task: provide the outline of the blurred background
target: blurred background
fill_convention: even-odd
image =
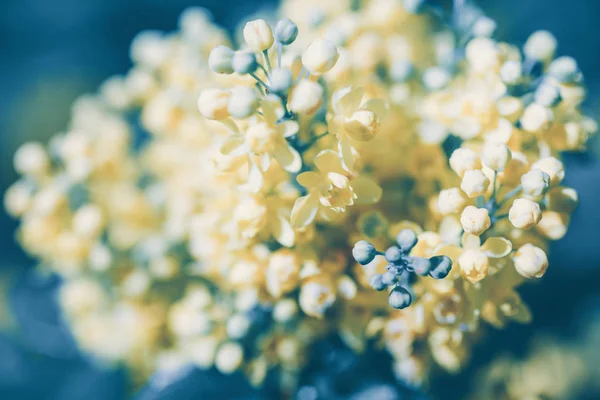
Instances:
[[[126,72],[130,66],[128,47],[136,33],[144,29],[175,30],[179,13],[189,6],[203,6],[211,11],[216,22],[231,30],[245,17],[261,9],[272,9],[278,5],[276,0],[55,0],[3,0],[0,7],[0,148],[0,193],[17,178],[12,167],[12,155],[21,143],[34,139],[44,142],[67,125],[72,101],[82,94],[92,92],[109,76]],[[31,273],[34,262],[21,251],[14,238],[16,223],[0,210],[0,290],[5,298],[0,304],[0,399],[118,399],[136,396],[140,398],[263,398],[267,395],[252,392],[238,376],[224,378],[215,372],[187,374],[171,391],[157,393],[155,389],[161,384],[159,377],[137,394],[127,393],[127,374],[119,369],[104,370],[79,354],[52,301],[57,282],[54,277],[40,277]],[[457,377],[442,375],[434,379],[432,398],[461,399],[470,391],[479,368],[504,352],[522,356],[541,332],[565,341],[576,340],[587,321],[600,311],[597,283],[600,278],[600,209],[597,204],[600,197],[600,146],[595,139],[588,154],[566,154],[567,184],[579,192],[581,205],[574,215],[568,236],[554,245],[551,254],[551,267],[541,284],[529,285],[521,292],[534,313],[534,323],[527,326],[512,325],[502,332],[489,329],[488,336],[478,344],[469,368]],[[586,112],[597,119],[600,114],[600,27],[596,19],[600,13],[600,0],[479,0],[478,4],[498,23],[497,38],[517,44],[523,43],[529,34],[539,29],[549,29],[559,40],[559,55],[569,55],[578,60],[589,90]],[[374,354],[358,360],[333,339],[322,345],[315,354],[329,354],[329,358],[316,360],[304,379],[341,379],[358,373],[364,379],[392,380],[385,355]],[[308,393],[299,393],[300,398],[317,398]],[[598,393],[589,392],[590,399],[600,398]],[[386,398],[383,391],[370,398]]]

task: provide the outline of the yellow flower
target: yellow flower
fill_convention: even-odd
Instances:
[[[346,87],[335,92],[332,96],[332,108],[333,114],[329,119],[330,132],[334,133],[337,137],[339,141],[339,150],[345,166],[352,171],[354,165],[355,157],[353,153],[353,147],[350,139],[361,142],[372,140],[379,130],[381,121],[387,113],[387,104],[381,99],[371,99],[363,102],[364,92],[362,88],[352,87]]]
[[[372,180],[364,176],[353,177],[343,166],[339,155],[331,150],[324,150],[316,156],[314,161],[316,170],[301,173],[297,178],[298,183],[308,189],[308,195],[298,198],[295,203],[291,215],[292,226],[301,227],[309,225],[314,219],[321,208],[324,212],[324,217],[331,216],[331,212],[342,213],[346,208],[355,204],[373,204],[380,199],[382,192],[381,188]]]
[[[227,124],[233,132],[220,147],[220,164],[236,170],[242,165],[247,165],[248,169],[247,189],[256,194],[263,186],[263,174],[269,167],[274,158],[286,171],[293,173],[299,172],[303,164],[300,154],[287,142],[286,138],[296,134],[299,128],[298,123],[289,119],[278,124],[277,114],[271,98],[261,101],[262,116],[255,119],[248,127],[244,133],[240,132],[236,124],[232,123]],[[258,157],[257,161],[254,156]]]

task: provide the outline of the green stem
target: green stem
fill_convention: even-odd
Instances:
[[[261,85],[267,90],[270,90],[270,87],[263,81],[253,72],[251,72],[250,75]]]
[[[506,196],[498,203],[497,208],[499,209],[511,198],[516,195],[522,190],[522,186],[520,185],[514,189],[506,194]]]
[[[269,74],[272,70],[271,64],[268,53],[268,50],[264,50],[263,53],[267,67]]]

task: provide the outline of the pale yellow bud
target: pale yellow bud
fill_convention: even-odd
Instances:
[[[531,244],[525,244],[517,250],[513,258],[515,268],[518,273],[524,277],[529,278],[539,278],[544,275],[549,265],[547,257],[543,250]]]
[[[243,30],[243,36],[250,49],[254,51],[261,52],[269,49],[273,45],[274,39],[271,28],[265,20],[261,19],[247,22]]]
[[[509,219],[513,226],[520,229],[530,229],[538,223],[540,222],[542,215],[540,207],[538,204],[528,199],[516,199],[513,203],[509,211]]]
[[[549,31],[541,30],[532,34],[527,40],[524,46],[524,52],[525,56],[533,60],[542,61],[548,61],[553,58],[557,46],[557,42],[554,36]]]
[[[526,108],[521,118],[521,123],[524,130],[530,132],[535,133],[544,130],[548,129],[553,119],[553,115],[552,110],[542,105],[535,103],[533,103]]]
[[[359,110],[354,112],[350,118],[346,118],[344,124],[344,128],[350,137],[358,141],[367,141],[372,139],[378,131],[380,127],[379,119],[376,113],[370,110]]]
[[[536,162],[532,165],[532,169],[538,169],[546,173],[550,178],[550,185],[553,186],[559,184],[563,180],[565,175],[564,166],[561,161],[554,157],[546,157]]]
[[[441,191],[438,197],[437,205],[440,212],[445,215],[456,213],[460,213],[466,204],[466,200],[458,188],[449,188]]]
[[[482,170],[476,169],[478,170],[469,170],[464,173],[463,178],[461,182],[461,189],[466,193],[469,198],[474,198],[482,195],[486,193],[489,185],[490,181],[487,177]]]
[[[558,240],[564,237],[567,231],[570,220],[568,214],[561,213],[552,211],[543,211],[540,223],[535,227],[539,232],[546,237],[551,240]]]
[[[297,84],[293,90],[289,102],[289,107],[294,112],[302,114],[311,114],[317,111],[322,104],[324,91],[322,87],[319,83],[306,79],[304,79]]]
[[[304,66],[311,74],[320,75],[332,69],[336,63],[339,57],[339,53],[337,47],[331,42],[325,39],[315,39],[302,55],[302,62]]]
[[[78,234],[88,238],[94,237],[100,234],[104,221],[104,217],[100,208],[92,204],[88,204],[78,209],[73,216],[73,230]]]
[[[216,355],[215,362],[216,367],[221,373],[226,374],[230,374],[237,370],[241,366],[243,359],[243,350],[240,344],[233,342],[229,342],[221,345],[218,350]]]
[[[281,250],[271,255],[266,272],[266,282],[267,290],[273,297],[278,297],[295,289],[299,283],[300,263],[297,256],[291,250]]]
[[[489,168],[495,171],[503,171],[508,163],[511,159],[511,152],[509,148],[505,144],[493,143],[489,143],[484,146],[482,158],[483,163]]]
[[[229,91],[215,88],[216,89],[208,89],[201,92],[198,101],[198,107],[201,114],[205,117],[212,120],[222,120],[229,117],[228,106],[231,95]]]
[[[463,211],[461,215],[461,224],[465,232],[478,236],[480,235],[491,226],[491,222],[488,210],[484,208],[478,208],[474,206],[467,206]]]
[[[327,310],[332,306],[336,299],[335,293],[331,285],[318,279],[314,279],[309,281],[301,286],[299,300],[300,306],[303,312],[310,316],[318,318],[322,318]]]
[[[259,106],[259,99],[255,90],[249,87],[238,87],[232,88],[227,110],[230,115],[237,118],[245,118],[254,114]]]
[[[463,177],[464,173],[469,170],[481,169],[481,162],[476,152],[470,149],[464,148],[459,148],[454,151],[451,156],[449,160],[450,166],[452,169],[458,176]]]
[[[550,183],[550,179],[549,175],[542,171],[538,169],[532,169],[521,177],[521,183],[523,190],[527,195],[536,197],[541,195],[545,193],[548,189]]]
[[[14,156],[14,168],[19,174],[33,176],[37,176],[46,172],[51,164],[45,149],[40,143],[35,142],[31,142],[23,145],[17,150]]]

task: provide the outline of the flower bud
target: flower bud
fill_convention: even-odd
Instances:
[[[381,275],[381,280],[383,284],[383,285],[388,286],[396,284],[398,280],[398,276],[392,271],[387,271]]]
[[[298,27],[294,22],[286,18],[279,20],[275,28],[275,32],[274,36],[276,41],[284,45],[288,45],[294,42],[298,34]]]
[[[517,250],[513,258],[515,269],[521,275],[526,278],[539,278],[544,275],[549,265],[547,257],[545,253],[542,249],[532,245],[533,244],[525,244]]]
[[[452,214],[461,212],[464,207],[466,203],[466,200],[458,188],[443,189],[439,194],[437,204],[439,211],[444,215]]]
[[[336,296],[333,288],[327,282],[320,279],[309,280],[309,281],[301,286],[299,297],[300,306],[303,312],[308,315],[317,318],[322,318],[327,310],[332,306],[336,299]]]
[[[390,306],[396,309],[403,309],[409,306],[412,301],[412,297],[408,291],[404,288],[400,286],[396,286],[390,293],[388,298],[388,302]]]
[[[311,43],[302,56],[302,62],[304,66],[311,74],[320,75],[330,70],[336,63],[339,57],[339,53],[337,47],[331,42],[325,39],[317,39]]]
[[[482,160],[485,166],[495,171],[503,171],[506,166],[511,159],[511,152],[509,148],[505,144],[493,143],[489,143],[484,146],[482,157]]]
[[[535,97],[535,102],[544,106],[551,108],[556,106],[561,102],[561,97],[559,89],[554,85],[547,82],[542,82],[538,87],[535,92],[534,99]]]
[[[538,169],[532,169],[521,177],[521,185],[525,194],[536,197],[544,194],[548,189],[550,182],[550,178],[548,174]]]
[[[581,79],[581,75],[576,61],[572,57],[564,56],[556,59],[549,65],[548,70],[548,75],[556,79],[561,82],[566,83],[571,83],[579,81]]]
[[[235,72],[239,74],[246,74],[253,73],[258,67],[258,63],[255,56],[254,52],[246,50],[238,51],[234,53],[232,61],[232,67]]]
[[[352,254],[355,260],[361,265],[365,265],[373,261],[377,253],[377,252],[374,246],[365,240],[361,240],[355,244],[352,250]]]
[[[476,21],[473,26],[472,31],[475,36],[484,37],[491,37],[496,29],[497,27],[496,22],[489,17],[481,16]]]
[[[538,61],[548,61],[553,58],[557,46],[557,42],[554,36],[549,31],[541,30],[532,34],[527,40],[523,49],[525,56],[530,59]]]
[[[450,272],[452,268],[452,260],[447,256],[442,255],[440,256],[435,256],[430,258],[430,263],[431,261],[432,266],[431,270],[429,274],[432,278],[437,279],[444,279]]]
[[[233,342],[228,342],[221,345],[217,352],[215,362],[216,367],[221,373],[226,374],[230,374],[239,368],[242,363],[243,359],[243,350],[240,344]]]
[[[213,72],[221,74],[230,74],[234,72],[234,69],[232,65],[232,61],[235,53],[232,49],[226,46],[220,45],[212,50],[209,55],[208,62],[209,67]]]
[[[478,208],[474,206],[467,206],[463,211],[460,218],[461,224],[465,232],[478,236],[480,235],[491,226],[491,222],[488,210],[484,208]]]
[[[490,181],[487,177],[482,170],[476,169],[478,170],[472,170],[466,171],[461,182],[461,189],[466,193],[469,198],[474,198],[482,195],[486,193],[489,185]]]
[[[478,282],[486,277],[489,271],[489,259],[482,251],[468,249],[463,251],[463,252],[458,259],[458,262],[462,275],[472,283]]]
[[[509,219],[513,226],[520,229],[529,229],[536,225],[541,220],[542,216],[540,206],[536,203],[528,199],[521,198],[514,201],[509,211]]]
[[[42,174],[46,172],[50,165],[50,161],[45,149],[40,143],[34,142],[30,142],[22,145],[16,152],[14,156],[13,162],[15,170],[20,174],[34,176]]]
[[[317,111],[322,104],[324,91],[321,85],[316,82],[306,79],[304,79],[297,84],[293,90],[289,102],[289,106],[292,111],[302,114],[311,114]]]
[[[417,236],[416,236],[415,232],[410,229],[402,229],[396,237],[396,242],[400,249],[403,253],[407,253],[411,251],[413,247],[417,244],[418,240]]]
[[[351,117],[347,118],[344,123],[344,128],[350,137],[358,141],[367,141],[372,139],[378,131],[380,127],[379,119],[376,113],[370,110],[362,109],[354,112]]]
[[[521,80],[523,72],[522,71],[522,66],[521,62],[514,60],[510,60],[505,62],[502,66],[500,70],[500,76],[503,82],[509,85],[513,85],[518,83]]]
[[[286,68],[275,68],[271,73],[269,78],[271,90],[275,93],[280,94],[285,94],[293,84],[293,80],[291,71]]]
[[[231,95],[229,91],[215,88],[216,89],[208,89],[201,92],[198,101],[198,107],[201,114],[206,118],[213,120],[222,120],[229,117],[228,106]]]
[[[551,110],[544,106],[537,103],[533,103],[525,109],[520,121],[522,126],[525,131],[535,133],[544,130],[548,129],[553,119],[553,114]]]
[[[469,170],[481,169],[481,163],[478,155],[473,150],[466,148],[459,148],[454,151],[451,156],[449,160],[450,166],[455,173],[460,177],[463,177],[464,173]]]
[[[385,252],[385,257],[388,262],[393,263],[399,263],[402,258],[402,253],[401,249],[397,246],[390,246]]]
[[[383,278],[382,274],[374,274],[370,279],[369,283],[372,288],[378,291],[382,291],[386,288],[387,284],[383,283]]]
[[[432,268],[432,263],[428,258],[416,257],[411,257],[409,265],[417,275],[424,276],[428,276]]]
[[[251,21],[246,24],[243,30],[243,36],[250,49],[257,52],[261,52],[267,50],[272,46],[274,39],[271,29],[268,23],[262,19],[256,19],[258,20]]]
[[[232,89],[227,109],[230,115],[237,118],[245,118],[254,114],[259,106],[259,99],[255,90],[249,87],[236,87]]]
[[[550,178],[550,185],[556,185],[560,183],[564,178],[565,174],[564,167],[563,163],[554,157],[547,157],[537,161],[532,165],[532,169],[538,169],[546,173]]]
[[[300,262],[294,253],[289,250],[281,250],[272,254],[269,260],[265,275],[267,290],[271,295],[277,298],[295,289],[299,283]]]

